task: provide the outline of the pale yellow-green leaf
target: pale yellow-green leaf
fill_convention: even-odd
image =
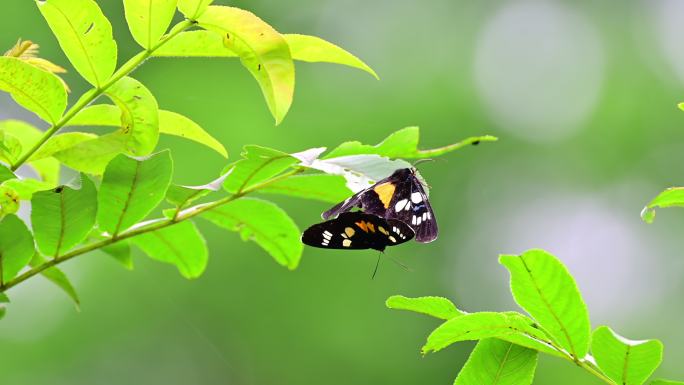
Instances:
[[[314,36],[295,34],[284,34],[283,36],[289,46],[291,54],[293,59],[308,62],[325,62],[344,65],[360,69],[369,73],[377,79],[379,78],[374,70],[357,57],[340,47],[321,38]]]
[[[174,15],[176,6],[177,0],[124,0],[125,16],[132,35],[135,41],[144,48],[152,48],[166,31]]]
[[[153,56],[160,57],[236,57],[239,55],[224,45],[223,37],[215,32],[203,30],[182,32],[153,52]]]
[[[77,132],[67,132],[69,133],[59,134],[52,137],[37,151],[32,156],[29,160],[40,160],[49,157],[58,152],[72,147],[82,142],[88,141],[97,138],[97,135],[89,133]]]
[[[20,105],[34,113],[47,122],[54,124],[60,119],[66,107],[67,99],[67,94],[58,77],[52,73],[42,70],[19,59],[11,57],[0,57],[0,90],[10,93],[13,99]]]
[[[178,7],[179,11],[185,15],[188,19],[192,20],[196,20],[200,15],[206,11],[207,7],[211,4],[213,0],[178,0]]]
[[[25,122],[16,120],[0,121],[0,130],[8,133],[14,136],[21,142],[23,150],[22,155],[24,154],[42,137],[43,133],[35,127]],[[29,160],[28,165],[35,170],[39,177],[45,182],[54,188],[59,182],[60,166],[58,160],[51,157],[37,160]]]
[[[268,24],[250,12],[238,8],[222,6],[209,6],[205,12],[198,18],[199,25],[206,29],[219,33],[223,37],[225,45],[239,55],[242,63],[256,79],[260,86],[270,110],[275,119],[276,124],[280,123],[289,110],[293,97],[295,78],[294,66],[288,45],[284,38]]]
[[[55,153],[52,155],[69,167],[88,174],[101,175],[109,162],[117,155],[125,151],[127,139],[126,136],[119,132],[115,132],[82,142],[64,150]]]
[[[76,70],[90,83],[99,87],[111,76],[115,68],[117,59],[117,45],[113,38],[111,25],[94,0],[37,0],[37,5],[56,37],[62,49]]]

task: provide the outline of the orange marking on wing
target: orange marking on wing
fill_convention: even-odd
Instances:
[[[389,206],[393,196],[396,188],[394,184],[389,182],[378,185],[374,187],[374,191],[378,194],[379,198],[383,204],[383,206],[387,209]]]
[[[366,222],[362,221],[355,222],[355,224],[363,231],[367,233],[368,232],[368,228],[367,227]]]
[[[369,222],[366,223],[366,224],[370,231],[374,233],[375,232],[375,228],[373,223]]]

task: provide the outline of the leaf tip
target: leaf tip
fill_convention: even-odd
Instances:
[[[684,102],[680,102],[682,103],[678,103],[678,105],[677,105],[680,110],[684,111]]]
[[[640,215],[642,219],[645,223],[650,224],[654,221],[656,214],[655,210],[652,207],[646,206],[642,209]]]

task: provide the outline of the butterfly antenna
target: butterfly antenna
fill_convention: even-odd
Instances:
[[[400,261],[392,257],[389,258],[396,264],[408,272],[413,272],[413,269],[408,266]]]
[[[423,159],[419,159],[417,160],[412,164],[413,168],[416,168],[417,165],[421,163],[427,162],[431,162],[436,160],[435,159],[429,158],[425,158]]]
[[[372,275],[371,279],[374,279],[378,270],[381,257],[383,253],[381,251],[378,255],[378,258]]]

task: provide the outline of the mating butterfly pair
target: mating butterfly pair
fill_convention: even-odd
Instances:
[[[415,238],[419,242],[426,243],[436,239],[438,232],[437,223],[422,182],[416,174],[416,170],[412,168],[397,169],[392,175],[359,192],[322,214],[323,219],[336,218],[312,226],[305,231],[302,237],[302,243],[315,247],[339,249],[372,249],[383,251],[386,247],[400,244]],[[349,212],[358,206],[362,211]]]

